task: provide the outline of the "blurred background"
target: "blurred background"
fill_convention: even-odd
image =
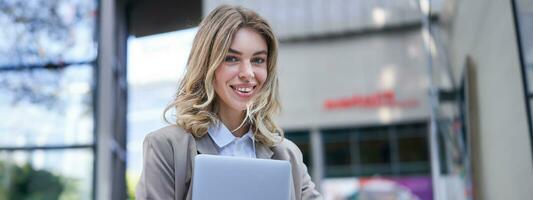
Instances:
[[[442,200],[503,199],[530,199],[533,194],[532,106],[533,102],[533,0],[269,0],[29,0],[0,0],[0,141],[0,200],[37,199],[135,199],[134,191],[142,170],[142,142],[145,135],[163,126],[162,111],[172,99],[185,67],[198,22],[219,4],[240,5],[254,10],[270,22],[280,41],[279,71],[282,112],[278,120],[287,137],[296,143],[302,151],[311,176],[326,199]]]

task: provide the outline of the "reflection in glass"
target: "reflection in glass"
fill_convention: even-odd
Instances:
[[[389,127],[385,126],[383,127],[371,127],[362,129],[359,138],[360,138],[359,143],[360,153],[361,151],[360,160],[362,165],[369,164],[391,164],[391,145],[389,141]]]
[[[424,121],[423,123],[408,123],[404,124],[370,127],[363,127],[343,129],[332,129],[323,131],[326,171],[326,177],[368,176],[399,175],[425,175],[429,174],[429,169],[427,139],[427,125]]]
[[[411,125],[407,125],[399,126],[397,130],[398,146],[398,158],[400,162],[429,162],[429,156],[427,140],[427,127],[421,124],[415,124]]]
[[[13,151],[15,152],[0,151],[0,199],[81,199],[79,200],[91,199],[93,157],[92,153],[92,149],[71,149],[67,150],[48,150],[44,151],[40,150],[31,152],[23,151]]]
[[[46,69],[14,71],[5,71],[0,74],[0,92],[2,96],[0,100],[0,113],[9,113],[0,116],[0,147],[57,145],[72,144],[93,144],[93,106],[92,102],[93,66],[84,65],[82,66],[71,66],[61,69],[50,70]]]
[[[45,63],[78,62],[95,60],[96,56],[96,43],[95,38],[96,12],[97,6],[95,0],[60,0],[56,1],[40,0],[27,1],[21,0],[2,0],[0,3],[0,27],[10,27],[0,29],[0,68],[6,66],[17,66],[35,64],[42,65]]]
[[[305,131],[292,131],[290,132],[285,132],[285,137],[292,141],[292,142],[296,144],[301,151],[303,156],[303,160],[307,167],[308,167],[308,171],[311,171],[312,165],[310,158],[311,156],[310,137],[309,132]]]
[[[391,151],[390,146],[388,140],[388,138],[385,138],[381,140],[371,140],[361,141],[359,145],[360,145],[360,151],[365,153],[361,153],[361,164],[383,164],[390,163],[391,161]]]
[[[329,130],[323,132],[324,148],[325,153],[326,175],[328,177],[337,177],[348,176],[352,174],[352,165],[350,137],[350,132],[346,130]]]
[[[408,137],[404,138],[399,138],[398,140],[399,152],[399,161],[402,162],[427,162],[429,157],[428,157],[427,146],[427,138],[425,137]]]
[[[327,165],[351,165],[350,146],[350,141],[349,136],[350,136],[349,132],[331,132],[327,131],[329,132],[324,132],[324,140],[326,153],[325,158]]]

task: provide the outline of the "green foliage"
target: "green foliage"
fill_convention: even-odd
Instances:
[[[60,177],[53,174],[45,170],[36,170],[31,165],[27,164],[20,167],[16,165],[8,165],[0,162],[0,200],[9,200],[13,199],[22,200],[57,200],[65,188],[65,186]]]
[[[80,195],[80,189],[79,191],[80,185],[80,181],[75,179],[69,178],[62,178],[62,181],[65,187],[59,199],[60,200],[78,200],[81,198]]]
[[[140,178],[139,175],[138,175],[131,171],[127,171],[126,174],[127,188],[128,196],[129,200],[135,200],[135,190]]]

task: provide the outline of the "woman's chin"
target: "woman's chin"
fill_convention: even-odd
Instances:
[[[245,112],[246,110],[246,104],[239,104],[231,106],[232,110],[240,112]]]
[[[234,102],[232,107],[234,110],[241,111],[246,111],[248,102],[238,101],[240,102]]]

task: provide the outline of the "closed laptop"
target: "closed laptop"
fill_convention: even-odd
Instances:
[[[215,199],[219,200],[286,200],[290,199],[291,191],[291,167],[288,161],[261,159],[256,159],[202,154],[195,157],[195,163],[192,182],[193,186],[192,191],[192,200],[211,200]]]

